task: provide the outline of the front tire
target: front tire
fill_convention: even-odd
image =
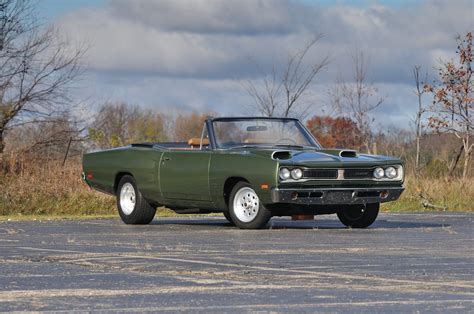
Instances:
[[[348,227],[355,228],[366,228],[372,224],[376,219],[378,215],[379,211],[380,205],[379,203],[371,203],[364,205],[356,206],[352,206],[344,209],[338,212],[337,215],[339,219],[342,223]]]
[[[134,178],[129,175],[124,175],[121,179],[118,185],[117,192],[117,206],[120,217],[125,224],[149,224],[153,219],[157,210],[147,202],[138,189]]]
[[[266,226],[271,217],[271,212],[262,205],[256,193],[251,186],[251,185],[246,182],[238,182],[232,190],[229,200],[229,212],[232,222],[238,227],[242,229],[259,229]]]
[[[230,224],[235,225],[234,222],[233,222],[229,212],[228,211],[224,211],[226,212],[223,212],[223,214],[226,219]]]

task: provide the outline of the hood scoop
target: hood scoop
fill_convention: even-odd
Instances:
[[[277,160],[286,160],[291,158],[292,156],[291,152],[289,151],[276,151],[272,153],[271,158]]]
[[[354,158],[358,156],[357,152],[353,150],[341,150],[339,154],[340,157],[349,158]]]

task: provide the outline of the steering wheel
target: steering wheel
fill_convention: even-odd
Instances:
[[[297,143],[294,139],[288,138],[281,138],[283,139],[279,139],[276,143],[277,144],[279,144],[286,141],[286,142],[290,142],[290,144],[298,145],[297,144]]]

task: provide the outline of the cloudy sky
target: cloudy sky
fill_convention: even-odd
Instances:
[[[386,101],[374,115],[379,122],[406,127],[415,107],[413,88],[412,66],[418,64],[434,76],[440,60],[452,58],[455,47],[455,35],[474,29],[474,0],[380,1],[278,0],[110,0],[44,0],[39,2],[42,14],[49,20],[60,26],[71,40],[86,41],[90,47],[87,57],[88,70],[78,89],[80,96],[95,104],[110,100],[121,100],[162,110],[211,111],[224,115],[244,115],[250,113],[248,104],[252,102],[238,82],[242,80],[256,80],[285,59],[287,55],[299,49],[318,33],[324,36],[308,56],[308,62],[315,62],[328,55],[332,63],[316,79],[311,88],[313,113],[320,113],[327,105],[327,91],[338,75],[348,76],[350,72],[350,53],[357,48],[370,57],[369,77]]]

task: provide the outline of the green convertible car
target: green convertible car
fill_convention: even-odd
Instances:
[[[116,196],[118,209],[121,219],[128,224],[146,224],[152,221],[158,206],[165,206],[179,213],[201,213],[222,212],[231,223],[241,228],[253,229],[265,227],[272,216],[310,217],[322,214],[336,214],[344,225],[356,228],[365,228],[372,224],[378,215],[380,203],[397,200],[403,191],[404,171],[402,160],[390,157],[360,154],[352,150],[323,148],[299,120],[288,118],[235,117],[207,119],[203,127],[201,137],[191,139],[186,143],[139,143],[124,147],[85,154],[83,158],[83,178],[90,187]]]

